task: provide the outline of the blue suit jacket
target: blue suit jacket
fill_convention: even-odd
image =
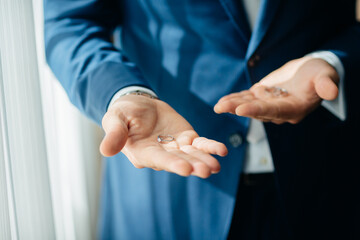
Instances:
[[[359,116],[358,97],[355,89],[359,89],[360,73],[360,29],[355,20],[355,1],[321,0],[265,0],[261,6],[260,19],[252,36],[240,0],[45,0],[45,36],[47,60],[72,101],[79,109],[96,122],[100,123],[111,97],[121,88],[131,85],[139,85],[152,88],[155,92],[188,120],[199,134],[226,143],[230,149],[228,157],[220,159],[223,171],[205,180],[194,177],[185,178],[165,172],[155,172],[148,169],[136,170],[122,154],[107,159],[103,191],[100,231],[101,239],[225,239],[229,229],[246,146],[245,140],[238,148],[229,145],[229,136],[239,134],[246,137],[249,119],[227,115],[216,115],[212,109],[217,100],[224,95],[245,89],[288,61],[318,50],[328,50],[334,52],[343,62],[346,74],[345,87],[347,102],[347,120],[342,122],[320,106],[298,125],[285,124],[279,125],[265,124],[276,170],[276,177],[288,231],[296,238],[302,239],[319,235],[323,239],[327,236],[355,237],[359,222],[359,160],[357,146],[359,134]],[[121,42],[112,43],[111,37],[116,26],[121,26]]]

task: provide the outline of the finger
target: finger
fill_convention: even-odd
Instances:
[[[176,153],[181,151],[179,150],[167,151],[162,148],[152,148],[147,151],[141,152],[138,158],[137,163],[143,165],[141,166],[159,170],[163,170],[175,173],[181,176],[190,176],[193,171],[193,166],[188,160]]]
[[[186,153],[179,149],[173,149],[168,151],[164,151],[164,149],[160,149],[156,150],[153,150],[147,154],[146,153],[143,155],[150,156],[145,160],[139,162],[143,162],[142,166],[150,168],[159,170],[163,170],[175,173],[181,176],[187,176],[192,175],[197,176],[203,178],[208,178],[211,174],[211,169],[207,164],[196,157]]]
[[[249,117],[253,118],[257,118],[271,121],[272,120],[285,120],[293,118],[298,114],[299,109],[295,108],[291,101],[282,101],[277,99],[272,101],[255,100],[251,102],[240,105],[236,108],[236,114],[239,116]]]
[[[177,150],[173,151],[173,153],[185,160],[192,165],[193,170],[191,174],[192,175],[197,176],[203,178],[208,178],[211,174],[211,168],[204,162],[198,158],[194,156],[183,151],[182,149],[190,149],[184,146],[183,146],[181,150]]]
[[[217,103],[214,107],[214,111],[217,113],[230,113],[235,114],[235,109],[236,109],[238,105],[254,100],[254,98],[252,94],[246,94],[248,95],[240,96],[236,96],[230,97]]]
[[[262,116],[255,117],[253,118],[263,122],[271,122],[279,125],[284,123],[287,122],[294,124],[296,124],[300,122],[303,119],[304,115],[299,114],[295,114],[291,115],[290,113],[284,114],[286,113],[280,113],[279,116],[279,118],[266,118]]]
[[[236,115],[240,116],[256,118],[260,118],[261,119],[270,117],[265,113],[269,113],[270,112],[269,108],[270,108],[269,104],[263,101],[255,100],[256,101],[249,102],[242,104],[238,105],[236,109],[235,110]]]
[[[199,137],[197,133],[193,130],[187,130],[189,131],[185,131],[180,134],[176,136],[176,141],[180,146],[187,145],[191,145],[194,139],[197,139],[195,138]]]
[[[179,149],[186,153],[200,160],[206,164],[210,169],[211,173],[217,173],[220,171],[221,167],[218,161],[214,157],[209,154],[197,149],[194,147],[190,145],[186,145],[188,146],[183,146]]]
[[[105,114],[102,122],[103,128],[106,134],[102,141],[100,145],[100,152],[105,156],[112,156],[120,152],[124,146],[127,140],[128,134],[128,129],[126,119],[120,115],[116,114],[112,112],[109,112]]]
[[[264,122],[270,122],[273,120],[271,119],[262,118],[258,117],[254,117],[254,119]]]
[[[287,121],[283,120],[280,120],[275,119],[271,120],[271,122],[279,125],[284,123]]]
[[[327,100],[334,100],[338,95],[338,88],[337,86],[331,78],[327,77],[321,77],[317,79],[314,81],[316,93],[319,95],[320,98]]]
[[[234,98],[246,98],[253,95],[249,90],[244,90],[244,91],[233,93],[232,93],[221,98],[218,102],[220,102],[228,100]]]
[[[269,88],[265,85],[257,84],[255,84],[251,89],[252,92],[256,98],[266,98],[270,97],[270,95],[266,90],[266,88]]]
[[[227,155],[228,154],[228,150],[224,144],[219,142],[202,137],[198,137],[193,140],[192,145],[193,146],[198,149],[203,151],[203,152],[215,155],[218,155],[223,157]]]

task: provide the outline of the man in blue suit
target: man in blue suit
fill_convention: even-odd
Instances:
[[[357,230],[360,220],[358,136],[360,116],[358,102],[360,71],[360,28],[355,19],[355,1],[296,0],[292,1],[276,0],[140,0],[45,0],[45,36],[47,60],[72,101],[81,111],[103,127],[106,134],[99,149],[106,156],[99,237],[103,239],[324,239],[332,238],[358,239],[360,234]],[[113,34],[117,26],[121,26],[121,35]]]

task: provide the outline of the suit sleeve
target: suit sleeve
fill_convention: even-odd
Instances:
[[[338,18],[337,23],[332,27],[334,34],[317,50],[324,50],[333,52],[340,60],[344,68],[343,89],[346,105],[346,117],[348,121],[356,122],[356,121],[360,120],[360,113],[358,105],[359,98],[358,89],[360,89],[360,24],[356,19],[355,8],[356,0],[349,1],[337,2],[338,6],[338,15],[334,15],[335,19]]]
[[[120,89],[132,85],[144,86],[149,88],[149,86],[136,66],[127,59],[119,50],[115,48],[111,41],[111,36],[115,27],[121,22],[121,16],[119,7],[114,5],[116,1],[106,0],[44,0],[45,42],[46,59],[50,67],[68,94],[70,101],[86,115],[99,124],[113,95]]]
[[[360,23],[354,23],[353,25],[347,28],[340,34],[323,45],[322,48],[332,52],[339,58],[342,63],[344,67],[344,93],[346,100],[347,115],[351,117],[359,118],[358,104],[356,104],[358,101],[358,91],[360,88],[360,29]]]

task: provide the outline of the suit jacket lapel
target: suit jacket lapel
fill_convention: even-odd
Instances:
[[[249,43],[251,35],[251,31],[248,23],[247,18],[242,2],[242,0],[219,0],[221,4],[225,10],[226,13],[243,39],[246,43],[247,44]]]
[[[270,26],[275,16],[279,6],[281,0],[262,0],[262,2],[259,11],[258,20],[253,30],[253,34],[251,35],[251,39],[248,48],[246,56],[248,58],[250,58],[259,46],[261,42],[264,38],[269,29]]]

